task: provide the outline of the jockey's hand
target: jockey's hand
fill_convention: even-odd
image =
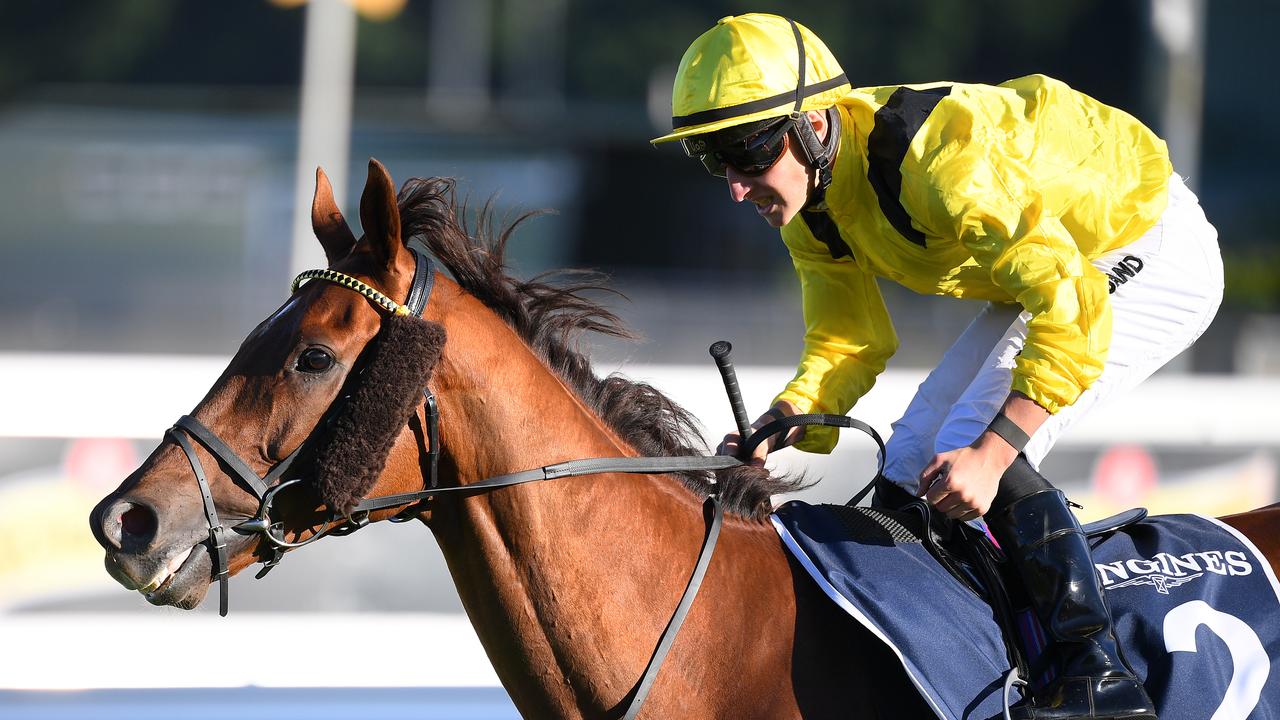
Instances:
[[[743,443],[741,435],[735,431],[726,434],[716,451],[716,455],[738,456],[738,451]],[[748,464],[759,467],[764,466],[767,454],[772,451],[771,442],[765,441],[756,446],[751,458],[747,459]]]
[[[762,467],[768,454],[777,449],[791,445],[803,437],[805,428],[799,426],[781,434],[775,434],[756,446],[750,459],[745,459],[749,465]],[[768,411],[759,417],[751,426],[753,432],[773,421],[799,413],[796,407],[785,401],[779,401]],[[742,443],[742,437],[737,431],[726,434],[716,451],[717,455],[737,456]]]
[[[995,496],[1002,476],[1018,455],[1008,444],[987,441],[988,432],[972,445],[935,455],[921,474],[917,495],[923,497],[947,517],[961,521],[976,519],[988,511]]]

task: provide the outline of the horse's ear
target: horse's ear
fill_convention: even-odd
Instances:
[[[335,201],[331,184],[322,168],[317,167],[316,176],[316,187],[311,214],[313,230],[325,252],[328,263],[331,266],[349,253],[357,242]]]
[[[390,271],[394,269],[398,255],[407,252],[401,240],[401,226],[396,194],[392,179],[384,166],[372,157],[369,162],[368,176],[360,204],[360,218],[370,249],[382,267]]]

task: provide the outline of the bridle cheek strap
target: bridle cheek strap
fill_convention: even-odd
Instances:
[[[184,452],[196,478],[201,495],[205,514],[210,527],[209,551],[214,577],[219,583],[220,592],[219,611],[221,616],[226,616],[228,609],[229,560],[226,539],[226,527],[220,522],[207,478],[196,450],[188,436],[193,437],[206,447],[213,457],[230,468],[232,477],[262,501],[275,481],[290,467],[302,449],[301,445],[268,472],[265,477],[260,477],[214,433],[193,417],[183,415],[165,434],[172,438]]]
[[[219,582],[219,615],[225,617],[228,611],[228,593],[229,571],[228,555],[225,537],[226,529],[219,520],[210,487],[195,449],[184,433],[178,431],[180,426],[176,425],[166,431],[166,435],[172,437],[186,455],[195,475],[202,499],[206,518],[209,525],[209,553],[214,572],[214,578]]]

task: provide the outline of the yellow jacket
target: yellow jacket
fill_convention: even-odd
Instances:
[[[1101,373],[1112,333],[1107,278],[1088,261],[1137,239],[1155,224],[1165,207],[1171,167],[1165,143],[1132,116],[1100,103],[1051,78],[1033,74],[997,85],[939,84],[855,89],[840,101],[842,136],[824,213],[801,212],[781,230],[801,283],[806,329],[804,351],[795,377],[777,398],[791,401],[803,412],[846,413],[871,386],[897,347],[897,339],[874,277],[887,277],[917,292],[1019,304],[1030,314],[1027,340],[1014,368],[1012,386],[1052,413],[1071,404]],[[828,453],[836,443],[835,429],[811,428],[798,449]]]

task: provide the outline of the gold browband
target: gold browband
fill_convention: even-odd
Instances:
[[[331,282],[359,293],[373,301],[384,309],[394,314],[403,315],[409,314],[409,308],[396,302],[389,297],[358,279],[330,269],[315,269],[302,272],[293,281],[291,287],[291,294],[296,293],[298,289],[307,279],[319,279]]]

